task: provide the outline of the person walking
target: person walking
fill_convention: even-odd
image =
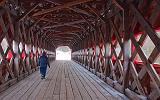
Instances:
[[[42,56],[41,55],[38,61],[38,64],[41,76],[41,79],[45,79],[47,69],[47,65],[48,65],[50,69],[50,65],[48,59],[48,58],[45,51],[43,51]]]

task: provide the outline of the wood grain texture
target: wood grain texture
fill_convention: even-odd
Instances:
[[[51,68],[47,70],[47,75],[45,80],[41,80],[38,72],[33,73],[33,74],[25,79],[24,79],[15,85],[14,85],[5,91],[0,94],[0,99],[3,100],[52,100],[117,100],[121,100],[122,98],[119,99],[119,94],[122,94],[118,92],[106,84],[102,84],[105,86],[101,86],[101,82],[100,84],[96,78],[95,79],[96,76],[92,74],[85,69],[81,66],[72,61],[55,61],[51,63]],[[123,95],[123,98],[124,96],[126,100],[128,99]]]

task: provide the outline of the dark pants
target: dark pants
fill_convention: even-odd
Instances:
[[[47,68],[47,66],[45,67],[40,67],[40,73],[42,77],[45,77]]]

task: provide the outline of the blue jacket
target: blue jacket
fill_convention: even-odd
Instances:
[[[48,58],[47,56],[42,54],[43,55],[39,58],[38,63],[38,65],[41,67],[47,67],[47,65],[50,67],[49,63]]]

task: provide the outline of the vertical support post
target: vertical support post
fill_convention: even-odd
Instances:
[[[14,63],[15,71],[14,72],[16,77],[18,77],[19,76],[21,72],[20,72],[19,59],[20,59],[19,56],[19,43],[15,41],[13,41],[13,51],[15,55],[14,58]]]
[[[38,62],[37,59],[37,49],[34,45],[33,48],[33,62],[35,65],[36,67]]]
[[[130,37],[129,22],[129,11],[126,9],[125,8],[124,15],[124,20],[125,18],[124,23],[124,33],[125,31],[124,36],[124,45],[123,49],[124,59],[124,66],[123,64],[124,68],[124,75],[123,86],[123,90],[124,92],[126,87],[127,88],[128,87],[129,75],[130,64],[131,50],[131,42]]]
[[[105,33],[104,37],[106,38],[105,41],[105,66],[104,64],[105,68],[105,71],[104,72],[106,77],[108,77],[110,75],[109,68],[109,59],[112,59],[110,58],[111,52],[111,40],[112,32],[111,34],[109,28],[110,30],[110,26],[109,22],[106,22],[105,25]]]
[[[27,70],[29,73],[30,75],[31,71],[30,58],[30,53],[31,45],[27,44],[25,44],[25,48],[26,56],[26,66]]]
[[[100,46],[96,45],[96,49],[95,62],[96,62],[95,67],[95,72],[96,76],[99,69],[99,54],[100,50],[99,52],[99,47]]]

